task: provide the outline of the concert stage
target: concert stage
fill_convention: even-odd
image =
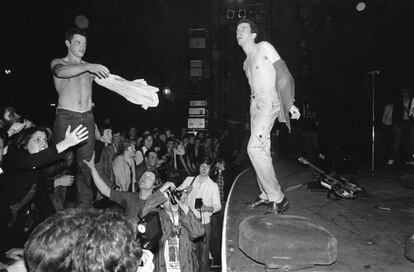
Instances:
[[[354,200],[328,200],[326,191],[310,191],[305,183],[310,182],[313,176],[305,172],[309,170],[301,166],[295,161],[289,162],[280,162],[276,169],[279,178],[289,200],[290,208],[285,214],[307,217],[319,224],[332,233],[338,241],[337,254],[337,261],[330,266],[316,266],[302,271],[336,271],[340,272],[367,271],[414,271],[414,264],[404,257],[404,241],[408,235],[414,231],[414,189],[406,187],[414,185],[414,168],[398,170],[384,168],[377,171],[375,176],[361,176],[357,179],[358,183],[368,191],[368,197]],[[254,261],[248,257],[239,249],[238,240],[239,225],[242,220],[253,215],[262,215],[267,211],[265,207],[250,209],[243,207],[244,202],[253,201],[259,194],[258,188],[253,169],[249,167],[238,175],[232,186],[225,209],[223,229],[222,262],[222,271],[247,272],[265,271],[264,266]],[[401,177],[409,177],[408,181],[401,179]]]

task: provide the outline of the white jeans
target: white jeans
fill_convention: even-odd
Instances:
[[[247,149],[248,154],[256,172],[258,184],[261,192],[259,198],[278,203],[283,200],[284,195],[279,184],[273,167],[270,149],[271,145],[270,134],[276,118],[280,110],[280,104],[272,98],[260,98],[252,96],[250,108],[251,130],[251,134]]]

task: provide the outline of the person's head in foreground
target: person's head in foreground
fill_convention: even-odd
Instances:
[[[62,271],[102,271],[137,272],[142,253],[140,245],[136,240],[136,221],[118,213],[107,211],[72,209],[68,209],[59,212],[45,220],[33,231],[25,245],[24,252],[24,257],[29,271],[49,272]]]

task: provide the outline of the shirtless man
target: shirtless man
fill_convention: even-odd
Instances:
[[[292,119],[299,119],[300,113],[298,109],[294,104],[294,80],[285,63],[271,44],[267,42],[256,43],[255,39],[257,35],[257,27],[253,21],[243,19],[238,22],[236,31],[238,44],[242,47],[247,56],[243,66],[251,89],[250,121],[251,127],[251,134],[248,145],[247,150],[253,166],[256,172],[258,184],[261,192],[259,196],[254,202],[249,205],[252,208],[261,205],[268,205],[269,213],[280,214],[288,209],[288,202],[282,191],[275,174],[270,153],[270,133],[276,118],[281,122],[285,122],[290,131],[289,112]]]
[[[53,74],[54,84],[58,94],[58,103],[53,133],[55,142],[59,142],[63,139],[67,126],[76,127],[80,124],[86,127],[90,135],[94,135],[95,129],[95,124],[92,110],[92,83],[95,77],[105,78],[109,75],[109,71],[104,65],[88,63],[82,60],[86,50],[87,40],[86,33],[78,29],[69,29],[66,33],[65,42],[68,52],[66,57],[52,60],[51,67]],[[93,195],[91,187],[91,174],[89,168],[82,163],[83,159],[90,160],[93,154],[95,141],[94,137],[89,137],[87,141],[82,145],[78,146],[75,150],[77,164],[76,176],[77,200],[80,207],[89,207],[92,201]],[[60,196],[60,201],[64,202],[67,193],[64,191],[56,194]]]

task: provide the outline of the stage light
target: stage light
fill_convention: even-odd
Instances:
[[[11,70],[9,69],[5,69],[4,71],[6,75],[10,75],[11,74]]]
[[[266,10],[261,10],[259,14],[260,19],[265,19],[267,15],[267,14]]]
[[[74,20],[75,20],[75,23],[77,27],[81,29],[85,29],[88,28],[89,24],[89,21],[87,17],[83,15],[77,15]]]
[[[233,10],[227,10],[226,14],[226,18],[229,19],[234,19],[235,13],[235,11]]]
[[[238,18],[246,18],[246,10],[244,9],[239,9],[238,14]]]
[[[166,98],[167,97],[171,96],[171,88],[169,86],[165,86],[163,89],[163,94]]]
[[[256,19],[257,14],[256,11],[257,10],[250,10],[249,13],[249,18],[252,19]]]
[[[358,2],[356,6],[356,10],[360,12],[365,10],[366,8],[366,3],[364,2]]]

